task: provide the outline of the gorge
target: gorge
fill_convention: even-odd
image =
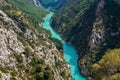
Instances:
[[[116,69],[115,73],[112,68],[109,66],[113,66],[112,65],[105,63],[107,64],[102,64],[98,61],[104,61],[103,59],[105,55],[108,55],[105,53],[109,53],[112,49],[113,50],[117,48],[119,49],[120,47],[120,34],[119,30],[120,26],[120,7],[119,0],[75,0],[67,0],[67,2],[61,9],[57,11],[55,15],[54,14],[51,20],[51,24],[55,31],[60,34],[65,41],[73,45],[77,50],[79,56],[79,60],[78,62],[80,70],[81,68],[81,73],[85,76],[90,80],[112,80],[116,79],[119,80],[119,77],[114,75],[117,73],[119,73],[119,69]],[[107,59],[108,63],[110,63],[109,61],[111,60]],[[113,60],[115,59],[112,55]],[[103,65],[107,65],[105,66],[102,68]],[[116,54],[114,51],[112,53]],[[114,77],[114,79],[112,75],[116,76]],[[104,59],[106,60],[106,59],[108,56]],[[97,64],[97,63],[100,65],[95,65]],[[109,69],[109,70],[107,69],[108,67]],[[101,65],[101,67],[100,69],[100,66]],[[112,73],[113,70],[113,75]],[[94,72],[95,70],[95,74]]]
[[[0,0],[0,80],[120,80],[120,0]]]
[[[72,77],[74,80],[86,80],[86,79],[82,77],[79,71],[78,64],[77,60],[78,62],[78,56],[75,48],[67,43],[63,41],[59,34],[56,33],[53,29],[50,24],[51,17],[52,17],[54,13],[52,12],[50,12],[44,19],[44,23],[43,21],[42,25],[45,29],[50,30],[51,34],[52,32],[52,37],[57,39],[61,41],[63,45],[64,51],[64,58],[66,63],[67,61],[70,65],[70,69]]]

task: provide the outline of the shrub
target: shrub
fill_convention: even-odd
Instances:
[[[15,57],[18,63],[22,63],[23,62],[23,58],[21,54],[20,55],[16,54],[15,53]]]
[[[44,73],[42,72],[38,73],[36,76],[36,80],[44,80]]]
[[[37,64],[44,64],[45,63],[43,59],[42,59],[37,56],[33,56],[33,59],[32,64],[36,65]]]
[[[43,70],[43,68],[41,64],[40,64],[36,66],[36,70],[37,74],[38,72],[42,72]]]
[[[61,72],[60,74],[65,80],[66,76],[66,71],[65,70]]]
[[[44,72],[44,76],[46,79],[53,80],[53,74],[51,70],[45,70]]]

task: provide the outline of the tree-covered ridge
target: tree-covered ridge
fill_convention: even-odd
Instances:
[[[96,80],[104,80],[102,79],[109,80],[119,80],[120,78],[120,49],[115,49],[113,50],[112,50],[106,53],[99,62],[92,65],[92,69],[93,75],[95,79]]]
[[[7,1],[20,9],[25,12],[28,16],[33,16],[31,17],[42,22],[43,20],[43,16],[44,18],[47,13],[42,7],[37,7],[32,4],[33,3],[28,2],[28,0],[7,0]]]
[[[68,32],[76,26],[81,18],[83,17],[81,16],[85,14],[85,13],[91,6],[95,1],[96,0],[88,0],[90,1],[86,0],[75,0],[77,1],[71,0],[67,0],[67,2],[65,6],[54,15],[51,21],[52,24],[56,31],[59,32],[66,33],[64,32],[66,28],[68,31]]]

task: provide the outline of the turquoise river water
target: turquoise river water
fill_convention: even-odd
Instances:
[[[44,18],[44,22],[42,24],[43,28],[47,29],[48,31],[49,29],[52,34],[52,37],[57,39],[61,41],[63,43],[64,51],[64,60],[70,64],[70,71],[73,79],[76,80],[87,80],[83,77],[82,77],[79,71],[78,64],[77,65],[78,56],[75,48],[72,46],[63,41],[59,34],[56,33],[53,29],[50,24],[50,20],[54,13],[52,12],[51,12]]]

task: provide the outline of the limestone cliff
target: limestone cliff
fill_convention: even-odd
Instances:
[[[0,80],[66,80],[71,80],[69,69],[69,65],[68,64],[64,62],[63,55],[63,53],[59,50],[57,48],[55,44],[52,40],[49,31],[45,30],[40,26],[38,26],[37,22],[34,26],[31,21],[30,23],[29,20],[29,19],[25,12],[20,9],[10,4],[3,0],[0,0],[0,9]]]

